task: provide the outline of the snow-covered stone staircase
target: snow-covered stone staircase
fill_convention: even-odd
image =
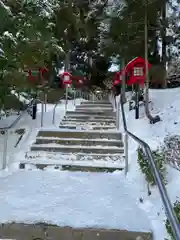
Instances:
[[[63,120],[60,125],[60,128],[73,128],[71,129],[78,128],[84,129],[103,130],[116,129],[116,122],[115,113],[113,112],[113,108],[110,102],[98,102],[100,101],[92,103],[93,102],[83,102],[78,106],[76,107],[76,111],[69,111],[66,116]]]
[[[96,172],[105,171],[112,171],[124,168],[123,147],[122,134],[116,128],[115,115],[111,105],[107,102],[85,102],[76,107],[76,111],[69,111],[60,124],[60,128],[48,129],[44,129],[39,131],[29,153],[26,154],[26,159],[20,162],[20,169],[33,170],[33,166],[44,171],[21,171],[16,174],[16,180],[19,184],[19,189],[14,190],[13,185],[14,179],[10,178],[8,184],[10,187],[9,193],[8,202],[13,198],[12,194],[15,194],[15,199],[19,203],[20,209],[16,206],[14,202],[10,203],[11,209],[15,206],[16,213],[14,213],[15,218],[13,222],[0,225],[0,238],[23,240],[107,240],[153,240],[151,231],[149,227],[149,222],[144,213],[137,205],[135,200],[131,195],[131,191],[120,176],[116,174],[96,173],[81,173],[80,171],[92,171]],[[58,170],[68,170],[67,172],[47,171],[49,167]],[[24,192],[28,192],[29,195],[25,196],[21,205]],[[136,219],[137,215],[141,220],[141,225]],[[28,223],[23,219],[32,219]],[[11,220],[13,214],[9,210]],[[36,197],[43,201],[37,202]],[[26,217],[22,212],[26,210]],[[79,171],[75,173],[69,171]],[[21,176],[24,180],[23,184]],[[52,222],[52,225],[47,223]]]
[[[48,167],[58,168],[62,170],[81,171],[109,171],[122,170],[124,167],[124,150],[123,146],[122,135],[116,128],[116,120],[111,103],[103,101],[93,102],[88,101],[82,103],[76,107],[75,111],[68,111],[60,124],[59,129],[56,128],[52,129],[43,129],[38,132],[35,143],[31,146],[30,151],[26,155],[25,161],[21,161],[20,166],[21,170],[29,164],[44,170]]]

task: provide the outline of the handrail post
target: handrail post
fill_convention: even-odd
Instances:
[[[120,115],[119,111],[120,113],[120,107],[119,109],[120,105],[120,101],[117,102],[115,98],[116,104],[116,127],[118,131],[119,129],[119,125]]]
[[[41,103],[41,127],[43,127],[44,119],[44,102],[39,99],[36,99],[36,103],[37,102]]]
[[[4,129],[4,143],[3,156],[2,169],[3,171],[6,167],[7,161],[6,163],[7,157],[7,153],[8,139],[8,130],[6,129]]]
[[[44,115],[44,104],[45,103],[41,102],[41,127],[43,127],[43,123]]]
[[[92,94],[92,98],[93,104],[95,101],[95,96],[93,92]]]
[[[65,116],[67,111],[68,105],[68,87],[66,83],[65,96]]]
[[[90,99],[92,102],[93,99],[92,92],[90,95]]]
[[[53,109],[53,118],[52,123],[55,124],[55,113],[56,107],[58,103],[56,103]]]
[[[128,166],[129,168],[128,163],[129,165],[128,160],[128,135],[126,132],[124,137],[125,151],[125,177],[127,175],[128,171]]]
[[[61,101],[58,101],[55,105],[53,109],[53,118],[52,123],[54,126],[55,122],[55,115],[56,107],[59,106],[57,105],[61,103]]]
[[[116,98],[113,94],[112,96],[112,100],[113,110],[114,113],[116,110],[116,106],[115,101],[116,103]]]
[[[74,106],[76,106],[76,91],[75,89],[73,93],[74,101]]]
[[[46,113],[47,111],[47,93],[45,93],[44,99],[45,97],[44,102],[45,108],[44,109]]]

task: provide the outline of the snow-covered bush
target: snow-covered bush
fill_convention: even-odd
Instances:
[[[169,136],[164,139],[164,149],[165,158],[166,162],[176,169],[180,170],[180,136],[178,135],[171,135],[173,136]]]
[[[180,201],[177,200],[174,204],[173,209],[174,207],[174,211],[178,220],[179,224],[180,222]],[[176,239],[172,230],[172,228],[168,219],[166,219],[166,224],[165,222],[166,228],[166,229],[172,240],[176,240]]]
[[[156,183],[150,166],[147,158],[142,148],[140,146],[137,151],[138,151],[138,162],[141,170],[144,175],[145,173],[145,177],[148,183],[153,186],[154,185],[156,185]],[[166,183],[166,170],[164,158],[165,158],[164,153],[158,149],[159,150],[153,151],[153,156],[155,160],[156,164],[157,167],[160,173],[162,179],[165,185]]]
[[[180,59],[178,58],[176,58],[172,60],[168,67],[167,73],[167,77],[170,77],[174,75],[180,75]]]

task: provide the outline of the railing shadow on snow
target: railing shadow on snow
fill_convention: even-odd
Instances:
[[[122,95],[120,98],[120,102],[122,118],[123,126],[125,134],[125,159],[126,163],[125,170],[126,175],[128,171],[128,137],[130,137],[136,142],[143,148],[145,153],[152,172],[157,186],[163,203],[167,217],[170,223],[176,240],[180,240],[180,224],[179,224],[175,213],[169,197],[159,171],[157,167],[151,150],[149,145],[141,139],[128,130],[126,120]]]

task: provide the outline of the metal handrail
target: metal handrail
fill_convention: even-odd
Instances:
[[[124,130],[126,135],[130,136],[130,137],[143,147],[145,152],[147,156],[148,161],[151,167],[154,177],[156,183],[164,206],[166,211],[167,217],[170,223],[175,236],[175,238],[176,240],[180,240],[180,226],[170,200],[166,190],[165,186],[163,182],[159,171],[157,167],[151,150],[148,144],[139,138],[129,131],[128,132],[127,126],[124,108],[122,98],[122,96],[121,95],[120,101],[122,117]]]
[[[34,102],[38,102],[42,104],[41,121],[41,126],[42,128],[43,124],[44,108],[44,106],[43,108],[44,102],[38,99],[33,99],[35,100],[32,100],[30,104],[29,103],[26,109],[24,109],[24,110],[10,125],[2,127],[0,127],[0,130],[4,130],[5,133],[3,134],[5,135],[4,138],[4,143],[3,156],[2,169],[5,169],[6,167],[7,150],[8,140],[8,130],[14,127],[27,112],[30,108],[31,109],[34,103]]]
[[[60,99],[55,105],[53,109],[53,116],[52,123],[54,126],[55,122],[55,114],[56,108],[58,105],[58,104],[62,103]]]
[[[26,112],[27,114],[27,112],[32,106],[34,102],[33,100],[31,103],[32,104],[29,104],[25,110],[9,125],[4,127],[0,127],[0,130],[7,130],[15,126],[22,117],[22,115],[23,117]]]

